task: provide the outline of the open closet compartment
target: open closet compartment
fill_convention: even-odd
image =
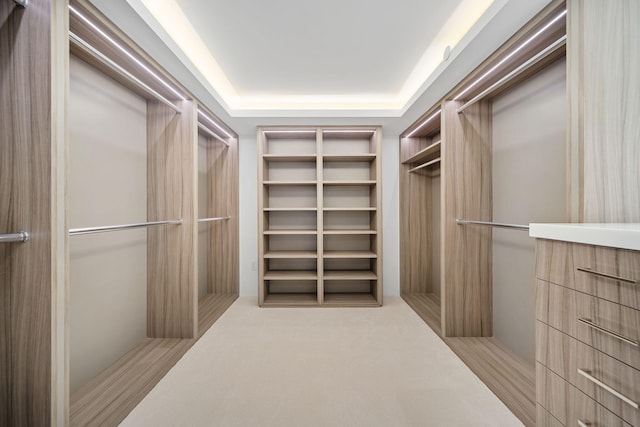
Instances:
[[[239,183],[238,160],[238,140],[236,135],[228,129],[203,105],[199,105],[197,109],[198,117],[198,176],[197,180],[198,196],[198,213],[197,217],[198,241],[198,336],[204,334],[209,328],[224,312],[239,295]]]
[[[70,257],[69,261],[70,317],[70,425],[118,424],[235,299],[238,293],[237,172],[237,136],[86,1],[78,0],[69,4],[69,32],[71,64],[69,167]],[[205,175],[199,183],[199,132],[203,134]],[[199,302],[199,262],[206,269],[203,297]],[[212,215],[223,217],[224,227],[213,228]],[[207,204],[199,211],[199,185]],[[209,228],[199,245],[199,228],[205,227],[205,220]],[[220,148],[209,148],[209,138]],[[96,360],[100,362],[87,367],[85,362]],[[206,249],[199,260],[199,246]]]
[[[497,226],[508,226],[504,233],[521,233],[529,224],[503,224],[517,221],[502,217],[503,211],[493,201],[503,190],[494,179],[494,152],[493,141],[495,135],[494,122],[499,114],[493,110],[493,102],[556,65],[565,55],[566,14],[564,1],[554,1],[528,23],[403,133],[400,138],[401,268],[401,295],[407,302],[526,425],[535,425],[535,381],[534,354],[521,355],[508,343],[496,338],[495,281],[494,273],[502,260],[494,259]],[[533,297],[533,271],[524,271],[513,285],[529,290]],[[533,328],[535,315],[532,306],[525,308],[513,322],[523,322]],[[522,201],[530,196],[524,187],[517,197]],[[562,200],[566,200],[566,189],[562,181],[559,186]],[[560,168],[560,175],[564,175],[565,162],[552,163]],[[561,137],[562,151],[566,152],[566,137]],[[531,253],[531,266],[535,261],[535,255]],[[567,93],[562,90],[563,104]],[[562,222],[567,217],[554,217]],[[541,144],[546,143],[543,137],[539,137]]]
[[[381,196],[379,152],[381,140],[380,127],[265,127],[258,130],[259,204],[259,305],[265,306],[378,306],[382,304],[381,261],[381,221],[380,208]]]

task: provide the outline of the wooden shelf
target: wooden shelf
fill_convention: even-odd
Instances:
[[[356,229],[334,230],[329,230],[325,229],[323,232],[324,235],[373,235],[377,234],[377,230],[365,229]]]
[[[263,181],[264,186],[313,186],[317,185],[317,181]]]
[[[291,229],[275,230],[265,230],[263,235],[317,235],[318,231],[315,229]]]
[[[235,294],[206,294],[198,301],[198,337],[201,337],[215,322],[233,303],[238,298],[238,294],[234,293]]]
[[[323,211],[328,212],[364,212],[369,211],[367,212],[372,212],[377,210],[377,208],[373,207],[330,207],[328,208],[323,208]]]
[[[367,154],[328,154],[323,156],[323,161],[342,162],[350,162],[367,161],[369,162],[375,160],[377,156],[375,153],[369,153]]]
[[[402,162],[403,164],[407,164],[423,162],[432,158],[435,158],[440,151],[441,145],[441,141],[438,141],[419,151],[415,154]]]
[[[326,186],[372,186],[376,185],[377,181],[373,180],[343,180],[339,181],[325,181],[322,183]]]
[[[269,251],[264,254],[264,258],[267,259],[305,259],[305,258],[309,259],[318,258],[318,253],[315,251]]]
[[[312,212],[317,211],[317,207],[303,207],[295,208],[297,207],[293,207],[289,208],[264,208],[263,211],[268,212]]]
[[[288,155],[274,154],[264,154],[262,158],[266,161],[291,162],[314,162],[318,159],[316,154]]]
[[[265,296],[265,298],[263,306],[270,307],[274,307],[278,306],[283,307],[308,306],[315,306],[319,304],[318,301],[317,294],[313,293],[270,293]]]
[[[329,259],[354,259],[358,258],[363,259],[368,259],[377,258],[377,256],[374,252],[370,251],[325,251],[322,258]]]
[[[146,395],[178,361],[192,345],[195,340],[189,339],[146,339],[143,343],[131,350],[116,362],[74,393],[71,397],[70,412],[70,426],[105,425],[118,425],[142,400]]]
[[[338,281],[361,280],[377,280],[376,274],[370,271],[328,271],[324,270],[324,280]]]
[[[306,280],[318,280],[318,275],[316,271],[303,271],[305,270],[298,271],[288,270],[286,271],[269,271],[265,273],[264,278],[266,280],[278,280],[285,281],[289,280],[293,281]]]
[[[324,293],[324,305],[329,306],[335,306],[337,307],[344,306],[373,307],[379,307],[380,303],[376,300],[372,294],[368,293]]]

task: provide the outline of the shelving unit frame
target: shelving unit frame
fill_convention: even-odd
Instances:
[[[377,127],[266,127],[258,129],[259,229],[259,306],[378,306],[382,305],[381,220],[381,166],[380,159],[381,129]],[[272,236],[306,236],[307,246],[298,248],[272,247],[276,242]],[[284,202],[278,198],[287,198],[287,192],[274,194],[273,187],[284,188],[304,187],[308,193],[289,194],[292,200]],[[358,247],[352,250],[331,249],[332,239],[343,239]],[[291,220],[272,228],[272,219],[277,211]],[[305,228],[292,228],[312,212],[316,212],[315,223],[305,222]],[[288,270],[274,270],[277,260]],[[332,223],[335,217],[349,224]],[[292,166],[282,166],[278,164],[298,164],[298,171]],[[316,181],[308,179],[315,170]],[[311,268],[310,260],[316,260],[315,269]],[[281,291],[290,285],[291,292]],[[296,200],[296,196],[302,197],[304,201]],[[295,207],[282,207],[283,203]],[[281,179],[285,174],[291,179]],[[314,207],[308,204],[315,200]]]

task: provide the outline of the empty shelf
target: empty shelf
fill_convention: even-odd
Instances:
[[[264,233],[266,235],[315,235],[318,233],[316,229],[281,229],[283,230],[275,229],[270,230],[265,230]]]
[[[317,280],[318,276],[316,271],[303,271],[305,270],[298,271],[287,270],[283,271],[268,271],[264,276],[264,280]]]
[[[438,141],[421,150],[401,163],[405,164],[422,162],[428,160],[436,155],[440,151],[441,145],[441,141]]]
[[[334,280],[338,281],[347,280],[377,280],[377,276],[372,271],[324,271],[324,280]]]
[[[315,251],[270,251],[265,253],[264,258],[267,259],[287,259],[314,258],[318,259],[318,253]]]
[[[317,181],[263,181],[263,184],[267,186],[315,186],[317,183]]]
[[[374,207],[329,207],[327,208],[323,208],[323,211],[328,212],[354,212],[363,211],[361,212],[368,211],[374,211],[378,210]]]
[[[266,212],[308,212],[317,211],[317,207],[286,207],[284,208],[264,208],[263,210]]]
[[[367,235],[377,234],[377,230],[365,229],[347,229],[333,230],[329,230],[325,229],[322,234],[329,235]]]
[[[371,161],[376,158],[376,154],[372,153],[366,153],[364,154],[332,154],[324,155],[323,158],[324,161],[344,162],[365,161]]]
[[[263,159],[267,161],[292,162],[314,162],[317,160],[317,156],[314,154],[290,155],[272,154],[264,154]]]
[[[265,296],[263,306],[280,306],[284,307],[289,306],[294,306],[307,305],[311,306],[318,305],[318,301],[317,294],[313,293],[270,293]]]
[[[381,306],[371,293],[325,293],[324,298],[324,306],[355,306],[374,307]]]
[[[342,180],[340,181],[324,181],[323,183],[324,185],[341,186],[371,186],[376,185],[376,181],[374,180]]]
[[[362,258],[366,259],[377,258],[377,256],[374,252],[370,251],[325,251],[323,255],[324,258],[333,259],[347,259]]]

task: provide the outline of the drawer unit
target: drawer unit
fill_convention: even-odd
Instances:
[[[579,390],[559,376],[538,362],[536,368],[537,396],[537,426],[542,427],[555,427],[559,425],[574,427],[629,427],[633,425],[626,422]]]
[[[636,251],[557,241],[539,239],[537,245],[536,277],[557,284],[569,287],[588,294],[633,308],[640,309],[640,252]]]
[[[640,412],[637,407],[640,400],[640,390],[637,386],[640,382],[640,371],[633,368],[561,332],[538,321],[536,330],[538,342],[542,345],[537,346],[536,354],[537,361],[607,408],[616,413],[633,425],[640,425]]]
[[[538,320],[547,324],[635,368],[640,370],[640,348],[638,347],[640,338],[640,311],[547,282],[538,279],[536,293],[536,316]],[[537,347],[548,345],[537,340]]]

